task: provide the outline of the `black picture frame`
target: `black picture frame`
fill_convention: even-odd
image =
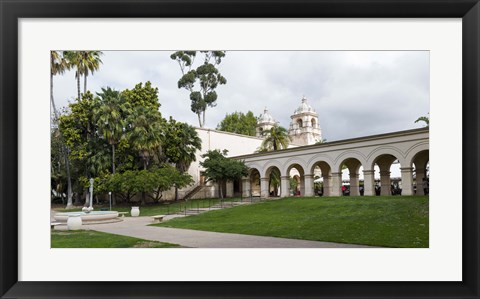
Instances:
[[[480,291],[479,284],[479,192],[479,136],[480,30],[480,5],[477,0],[294,0],[264,0],[252,1],[230,0],[145,0],[101,1],[79,0],[28,0],[24,1],[0,0],[1,31],[0,132],[0,283],[0,298],[213,298],[340,298],[373,298],[479,298]],[[131,17],[151,18],[155,17],[264,18],[424,18],[462,18],[463,75],[462,124],[463,183],[462,187],[463,233],[463,281],[459,282],[26,282],[18,281],[18,141],[17,137],[18,127],[18,19],[23,18],[126,18]],[[451,175],[445,167],[446,175]]]

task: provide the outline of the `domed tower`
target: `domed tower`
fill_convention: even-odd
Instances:
[[[273,117],[269,114],[267,109],[265,107],[264,113],[260,115],[257,122],[256,129],[256,136],[258,137],[262,137],[263,131],[268,130],[274,126],[275,126],[276,122]]]
[[[307,103],[307,99],[303,96],[301,105],[296,109],[291,117],[292,120],[290,124],[289,131],[289,135],[291,136],[293,144],[302,145],[309,145],[314,144],[322,139],[321,131],[320,126],[318,122],[318,116],[314,109]]]

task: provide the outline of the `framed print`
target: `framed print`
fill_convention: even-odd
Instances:
[[[363,297],[420,298],[424,297],[479,298],[479,279],[478,130],[480,6],[477,0],[359,1],[257,1],[253,2],[223,1],[80,1],[1,1],[1,67],[0,136],[1,140],[0,201],[0,298],[122,298],[231,297],[260,298],[271,297],[354,298]],[[264,97],[280,97],[289,83],[305,88],[299,72],[290,63],[291,77],[280,67],[300,53],[304,64],[318,72],[313,54],[331,53],[348,56],[356,71],[366,67],[362,55],[377,57],[372,52],[386,52],[389,65],[402,65],[401,75],[411,81],[422,81],[428,92],[420,93],[415,87],[399,91],[397,104],[381,106],[387,99],[376,102],[372,109],[394,122],[392,116],[406,106],[418,106],[422,97],[430,101],[427,112],[433,121],[430,128],[402,132],[388,139],[386,147],[411,141],[402,139],[414,134],[428,140],[410,146],[404,157],[387,163],[398,163],[404,195],[430,193],[433,199],[427,204],[427,241],[417,238],[414,246],[384,245],[390,248],[242,248],[128,248],[51,248],[51,229],[46,211],[50,210],[47,185],[50,175],[50,128],[50,56],[51,51],[73,52],[80,49],[101,50],[125,65],[109,71],[108,75],[120,82],[119,72],[146,83],[145,74],[136,72],[127,55],[144,51],[144,57],[168,53],[180,50],[225,50],[239,61],[235,70],[244,71],[251,60],[256,60],[258,67],[271,68],[280,84],[270,86],[259,78],[255,88],[255,71],[248,72],[245,85],[228,95],[235,99],[243,99],[239,94],[253,88]],[[268,156],[235,154],[243,161],[258,171],[258,185],[225,185],[225,193],[249,191],[250,197],[299,195],[333,189],[329,195],[355,195],[357,183],[352,175],[347,185],[342,182],[340,157],[330,159],[341,172],[327,170],[336,181],[328,181],[303,174],[301,169],[318,166],[323,175],[325,165],[312,158],[304,165],[288,153],[299,154],[300,150],[285,149],[283,159],[296,167],[299,179],[291,180],[283,173],[292,169],[274,164]],[[278,101],[269,102],[273,111],[292,119],[291,130],[317,125],[321,121],[308,105],[307,96],[300,97],[294,115]],[[425,163],[415,152],[428,151],[431,144],[431,189],[417,167],[415,187],[406,183],[413,179],[412,170],[401,163]],[[346,84],[348,71],[340,72],[342,61],[328,56],[329,64],[321,64],[325,72],[338,71]],[[262,175],[274,165],[280,174],[277,189],[268,187]],[[361,193],[374,196],[374,177],[363,169]],[[401,192],[398,184],[378,178],[378,194]],[[386,79],[362,88],[384,95],[381,90],[393,84]],[[384,163],[367,152],[355,156],[363,165]],[[331,127],[343,127],[345,131],[362,130],[353,123],[343,124],[333,119]],[[365,100],[359,89],[344,90],[362,98],[348,105],[358,105],[357,113]],[[396,51],[418,56],[413,60],[399,60]],[[350,159],[347,166],[350,174],[360,166]],[[98,84],[90,78],[88,83],[101,89],[114,80]],[[265,109],[260,120],[268,123],[271,118]],[[425,76],[418,76],[415,69],[423,66]],[[150,75],[156,72],[153,63],[146,73]],[[159,222],[166,215],[151,214]],[[306,112],[310,119],[294,118]],[[139,160],[146,171],[148,160]],[[342,146],[342,141],[332,141],[333,146]],[[370,142],[359,137],[354,142]],[[206,130],[210,142],[213,132]],[[323,141],[316,140],[319,150]],[[317,82],[319,89],[327,86]],[[374,68],[384,67],[373,62]],[[261,64],[271,59],[272,64]]]

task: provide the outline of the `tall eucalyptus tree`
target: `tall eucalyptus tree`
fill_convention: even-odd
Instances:
[[[51,69],[50,80],[51,103],[54,116],[53,121],[55,126],[58,126],[58,121],[59,115],[55,103],[53,93],[53,79],[55,75],[63,74],[70,67],[66,59],[57,51],[51,51],[50,54],[50,71]],[[61,153],[65,161],[65,167],[67,178],[67,209],[72,208],[73,206],[73,200],[72,202],[73,195],[72,188],[70,167],[70,163],[68,155],[68,149],[63,141],[63,137],[59,131],[58,131],[62,145],[61,148]]]

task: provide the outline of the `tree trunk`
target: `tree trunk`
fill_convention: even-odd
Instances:
[[[178,188],[179,187],[175,186],[175,201],[178,201]]]
[[[87,90],[87,75],[88,77],[87,73],[85,73],[84,78],[84,94],[86,94]]]
[[[202,113],[203,120],[202,121],[202,129],[205,125],[205,115],[206,111],[204,110]]]
[[[112,144],[112,174],[115,174],[115,144]]]
[[[77,84],[78,96],[78,100],[81,100],[81,95],[80,80],[80,75],[78,69],[77,72]]]
[[[72,197],[73,197],[71,181],[70,166],[69,164],[68,151],[67,147],[63,143],[63,138],[61,132],[59,131],[61,143],[62,143],[62,149],[65,161],[67,178],[67,199],[68,197],[66,209],[68,209],[73,208]],[[53,74],[51,74],[50,82],[51,92],[51,101],[52,107],[54,114],[54,122],[57,123],[58,119],[58,112],[57,112],[54,100],[53,93]]]
[[[219,186],[219,191],[220,199],[223,199],[223,189],[222,191],[223,187],[222,189],[223,185],[223,181],[220,180],[218,184]]]
[[[53,94],[53,74],[51,74],[50,82],[51,92],[51,102],[54,114],[54,121],[56,122],[58,119],[58,115],[55,104]]]
[[[73,195],[72,190],[71,177],[69,161],[68,154],[68,150],[66,146],[64,144],[63,146],[64,150],[66,167],[67,179],[67,195],[68,197],[66,209],[70,209],[73,208],[73,204],[72,199]]]
[[[201,114],[202,113],[198,112],[197,115],[199,123],[200,128],[204,128],[203,127],[201,120]]]

